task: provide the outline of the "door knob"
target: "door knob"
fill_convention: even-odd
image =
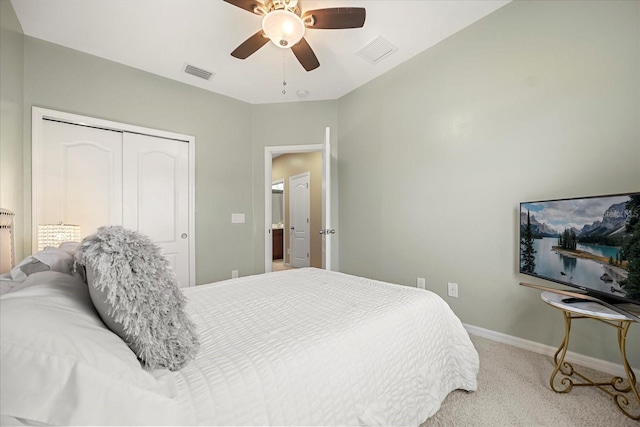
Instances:
[[[182,233],[181,236],[182,239],[185,239],[189,236],[185,233]]]

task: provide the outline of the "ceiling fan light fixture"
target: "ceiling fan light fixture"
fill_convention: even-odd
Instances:
[[[289,48],[297,43],[303,38],[305,31],[305,26],[301,18],[296,14],[286,10],[273,10],[265,15],[262,21],[262,28],[267,37],[277,46],[281,48]]]

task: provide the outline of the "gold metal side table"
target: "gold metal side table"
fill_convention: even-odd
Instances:
[[[640,420],[640,397],[636,384],[636,377],[626,358],[626,336],[630,326],[636,320],[594,302],[566,303],[562,301],[566,296],[546,291],[541,294],[543,301],[562,311],[565,324],[565,336],[563,342],[554,355],[555,368],[550,379],[550,387],[557,393],[569,393],[573,387],[586,386],[593,386],[610,395],[618,407],[625,415],[634,420]],[[616,376],[612,377],[610,382],[597,383],[576,371],[570,363],[565,361],[569,341],[572,319],[594,319],[616,328],[618,333],[618,343],[623,365],[626,375],[626,379]],[[559,386],[556,386],[556,378],[560,374]],[[583,382],[574,381],[575,377],[579,377]]]

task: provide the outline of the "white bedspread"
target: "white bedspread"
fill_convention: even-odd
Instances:
[[[173,373],[182,424],[204,425],[418,425],[437,411],[446,395],[454,389],[475,390],[479,362],[478,355],[460,321],[440,297],[431,292],[317,269],[300,269],[248,277],[185,289],[190,314],[197,324],[202,347],[196,360],[180,371]]]

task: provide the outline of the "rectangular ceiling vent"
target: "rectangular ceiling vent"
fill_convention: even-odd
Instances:
[[[210,80],[214,73],[194,66],[189,64],[185,64],[183,70],[186,73],[206,80]]]
[[[369,62],[375,64],[386,58],[398,50],[398,49],[389,42],[380,36],[377,36],[355,53]]]

